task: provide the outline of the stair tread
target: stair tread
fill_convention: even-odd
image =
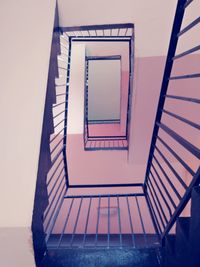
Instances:
[[[119,249],[115,248],[111,249],[98,249],[94,248],[92,249],[68,249],[60,250],[55,252],[54,250],[49,251],[45,257],[42,267],[54,267],[58,266],[67,267],[73,266],[80,267],[84,266],[91,267],[99,266],[103,267],[112,266],[124,266],[130,267],[128,266],[137,267],[149,267],[153,266],[155,267],[159,267],[157,249]]]
[[[191,217],[194,218],[198,217],[199,220],[200,218],[200,212],[196,212],[196,210],[200,210],[200,186],[196,186],[198,187],[194,187],[192,191],[192,196],[191,211]]]
[[[181,239],[183,242],[182,238],[183,240],[183,236],[188,242],[190,229],[190,224],[191,218],[189,217],[179,217],[178,221],[177,222],[177,227],[176,231],[177,235],[177,239],[180,237],[178,236],[179,234],[182,235]]]
[[[192,191],[192,195],[191,210],[191,218],[190,235],[190,239],[194,244],[199,242],[200,235],[200,231],[199,227],[200,223],[200,187],[198,186],[199,187],[194,187]]]
[[[169,252],[170,254],[174,254],[175,252],[175,247],[176,237],[173,233],[173,235],[171,234],[166,237],[166,242],[165,247],[166,245],[166,250],[167,254]]]
[[[190,266],[194,266],[195,267],[199,266],[200,256],[200,248],[199,244],[200,236],[200,226],[199,228],[200,222],[200,186],[197,186],[193,188],[192,193],[191,212],[191,220],[189,236],[190,248],[189,247],[190,262]]]

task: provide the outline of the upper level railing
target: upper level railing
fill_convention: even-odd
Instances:
[[[125,134],[122,136],[100,136],[97,138],[93,136],[89,136],[89,123],[87,119],[88,95],[88,89],[86,85],[85,96],[85,101],[84,134],[84,142],[86,150],[107,149],[128,149],[129,135],[130,130],[131,108],[131,103],[133,88],[133,71],[134,61],[133,63],[134,55],[134,25],[130,23],[125,24],[113,24],[95,25],[68,27],[60,27],[61,31],[65,36],[69,38],[70,46],[72,41],[79,41],[86,42],[84,41],[107,42],[120,42],[125,41],[129,43],[129,63],[129,77],[128,88],[126,104],[127,106],[125,122]],[[86,70],[86,83],[87,85],[88,79],[87,67]]]
[[[179,0],[177,6],[170,42],[162,84],[150,149],[147,167],[144,187],[157,229],[158,234],[163,239],[172,227],[190,199],[192,188],[200,183],[200,169],[199,164],[200,154],[200,150],[199,146],[200,138],[199,132],[200,128],[199,118],[200,110],[200,98],[199,87],[200,69],[199,64],[200,54],[193,54],[200,51],[200,45],[198,44],[191,48],[184,50],[187,45],[191,43],[192,38],[189,33],[193,34],[193,39],[195,33],[191,31],[200,23],[200,17],[196,18],[188,24],[184,25],[184,19],[187,15],[186,9],[191,8],[195,1]]]
[[[102,60],[100,61],[109,60],[121,60],[121,56],[105,56],[103,57],[100,56],[96,57],[86,57],[86,70],[85,79],[86,77],[85,86],[85,94],[84,117],[84,150],[98,150],[102,149],[107,150],[111,150],[115,149],[120,150],[128,149],[127,134],[128,124],[126,118],[120,119],[119,120],[110,118],[110,120],[89,120],[89,110],[88,106],[89,98],[88,93],[89,95],[89,64],[90,60]],[[128,95],[126,101],[123,101],[123,104],[119,105],[121,109],[120,113],[122,113],[122,105],[128,105]],[[110,134],[106,133],[106,129],[109,127],[113,127],[113,129]],[[125,124],[125,131],[119,131],[123,124]],[[95,132],[91,134],[91,127],[95,127]],[[105,109],[104,103],[102,103],[102,109]],[[120,95],[122,95],[122,85],[120,91]],[[110,97],[108,93],[107,95],[108,99]],[[104,134],[101,133],[103,128]],[[119,133],[124,132],[123,135]],[[122,120],[126,120],[123,123]],[[127,113],[126,117],[129,115]],[[114,128],[113,126],[118,126]]]

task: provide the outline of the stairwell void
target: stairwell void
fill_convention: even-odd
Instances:
[[[59,153],[63,138],[67,137],[67,129],[65,133],[56,146],[53,144],[52,155],[55,160],[55,167],[47,174],[47,181],[49,190],[49,196],[52,200],[44,213],[44,229],[46,233],[46,242],[48,249],[73,248],[87,248],[98,247],[102,248],[119,247],[135,247],[139,248],[159,246],[159,241],[147,202],[143,191],[142,184],[128,184],[124,182],[123,184],[112,183],[108,184],[71,184],[70,172],[68,173],[67,188],[66,192],[62,158]],[[63,55],[58,67],[61,77],[58,77],[57,82],[59,93],[59,97],[62,97],[67,87],[67,94],[70,94],[70,76],[72,61],[72,48],[73,42],[77,42],[108,43],[112,43],[124,42],[128,43],[129,82],[127,88],[125,108],[122,112],[126,112],[126,116],[123,115],[123,122],[120,117],[118,122],[124,125],[124,135],[120,136],[113,134],[113,136],[99,135],[90,136],[88,132],[91,125],[97,127],[102,124],[108,127],[114,122],[108,119],[108,123],[105,123],[105,118],[98,121],[89,121],[88,98],[89,73],[88,69],[89,61],[121,60],[119,55],[102,57],[98,56],[86,56],[86,73],[84,123],[84,134],[83,132],[85,150],[89,151],[117,149],[119,150],[128,148],[129,114],[130,114],[128,101],[132,91],[133,59],[133,43],[134,29],[132,24],[108,25],[87,26],[67,28],[63,29],[63,36],[61,36],[61,48],[64,54],[68,53],[68,58],[67,69]],[[60,105],[64,105],[64,96],[60,104],[53,105],[55,109],[58,108],[53,114],[56,119],[55,126],[60,127],[57,117],[63,116],[63,120],[65,114],[60,114],[61,110]],[[53,136],[51,140],[54,144],[55,139],[60,139],[60,129],[55,129],[58,133]],[[67,80],[66,88],[62,88],[64,81],[64,76]],[[55,206],[55,212],[53,220],[51,214],[54,210]],[[57,188],[58,193],[54,195],[54,188]],[[55,173],[58,173],[58,178],[54,180]],[[68,97],[66,102],[70,102],[70,97]],[[91,194],[88,188],[93,188]],[[66,112],[69,110],[66,105]]]
[[[38,175],[38,184],[36,192],[33,220],[33,232],[35,249],[41,253],[40,261],[45,252],[57,253],[58,249],[68,250],[70,248],[76,249],[105,248],[129,248],[134,249],[149,248],[156,248],[167,247],[167,239],[174,238],[173,226],[177,225],[177,241],[180,227],[180,216],[191,198],[192,193],[200,181],[200,173],[199,122],[196,115],[199,111],[199,91],[197,92],[198,83],[194,83],[200,76],[200,70],[194,72],[182,66],[192,66],[193,58],[200,48],[198,44],[194,47],[181,51],[179,45],[183,36],[188,34],[190,30],[198,25],[199,18],[187,25],[183,24],[185,12],[193,1],[179,0],[177,6],[161,88],[157,112],[155,121],[144,183],[104,184],[71,184],[67,163],[67,128],[68,98],[70,78],[71,50],[72,40],[77,41],[95,39],[129,39],[130,49],[130,59],[133,55],[134,33],[133,24],[122,24],[70,27],[55,27],[53,37],[45,111],[44,120],[42,142]],[[87,61],[86,57],[86,91],[84,115],[84,145],[86,150],[92,150],[116,148],[128,148],[129,135],[130,103],[127,104],[126,144],[121,146],[115,143],[112,137],[104,137],[103,143],[99,137],[91,141],[88,132],[88,102],[87,90],[88,80]],[[133,92],[133,62],[130,60],[129,95]],[[179,65],[180,59],[186,59],[187,64]],[[193,254],[195,267],[197,254]],[[187,179],[181,174],[184,169]],[[44,147],[47,153],[44,160]],[[187,83],[187,88],[183,86]],[[157,263],[161,265],[159,259]]]

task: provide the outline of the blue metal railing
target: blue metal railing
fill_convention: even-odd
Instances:
[[[109,194],[65,195],[64,200],[58,220],[62,222],[61,230],[53,232],[47,245],[49,250],[53,249],[76,248],[93,248],[104,247],[109,248],[118,247],[122,248],[125,247],[140,248],[152,246],[157,248],[159,245],[158,239],[154,231],[147,232],[151,219],[145,199],[144,193],[124,193],[119,194]],[[124,231],[124,224],[128,225],[127,230]],[[135,214],[138,214],[137,219],[135,218]],[[142,229],[138,232],[137,227]]]
[[[54,32],[52,46],[48,83],[45,107],[40,154],[33,220],[33,234],[36,244],[38,244],[38,237],[42,231],[44,234],[39,245],[44,247],[44,241],[54,248],[62,248],[64,239],[70,237],[69,246],[73,246],[78,224],[86,198],[88,202],[87,216],[83,234],[79,237],[84,247],[86,244],[87,232],[92,203],[94,198],[98,198],[97,222],[94,242],[92,246],[97,245],[99,234],[99,220],[101,204],[101,199],[106,198],[108,202],[108,215],[106,239],[106,246],[110,247],[111,234],[110,221],[110,200],[114,198],[117,202],[119,232],[119,246],[123,246],[122,219],[120,212],[120,201],[126,200],[126,207],[130,225],[130,240],[134,248],[136,244],[133,222],[133,212],[129,204],[131,197],[135,204],[141,225],[141,233],[144,238],[145,246],[148,246],[146,229],[143,220],[146,216],[143,212],[138,201],[139,197],[145,199],[149,209],[155,231],[162,240],[170,230],[190,198],[192,188],[200,182],[200,170],[199,165],[195,168],[190,164],[190,160],[185,159],[180,152],[182,148],[194,158],[200,160],[200,149],[192,141],[162,119],[166,116],[175,122],[180,122],[198,131],[200,127],[199,123],[173,111],[166,105],[167,101],[177,101],[177,106],[186,103],[191,103],[188,112],[193,111],[193,105],[199,105],[200,101],[195,97],[168,93],[169,84],[185,79],[190,80],[198,79],[200,74],[196,73],[173,76],[171,74],[174,63],[177,60],[200,50],[200,46],[198,45],[182,53],[176,54],[177,45],[180,38],[200,22],[199,17],[182,29],[181,28],[185,10],[193,1],[179,0],[177,7],[163,79],[160,97],[155,122],[144,184],[86,184],[69,185],[66,154],[68,96],[71,56],[71,44],[72,40],[81,41],[86,39],[102,41],[106,38],[110,40],[127,38],[130,42],[130,67],[129,92],[127,114],[126,139],[119,139],[120,136],[104,138],[103,142],[109,142],[104,147],[112,148],[115,142],[116,147],[120,147],[119,142],[128,142],[130,121],[130,101],[133,88],[133,35],[133,24],[102,25],[60,28]],[[69,196],[67,192],[68,188],[98,188],[137,187],[142,188],[143,185],[144,193],[128,194],[108,194]],[[71,200],[63,224],[62,230],[56,235],[54,230],[64,204],[69,199]],[[66,228],[77,198],[79,202],[73,230],[67,237]],[[175,164],[171,160],[171,156],[190,176],[190,182],[186,183]],[[88,143],[88,112],[86,107],[85,111],[84,144]],[[90,139],[90,148],[96,149],[102,141],[102,136],[97,136],[95,141]]]
[[[43,220],[44,230],[46,234],[45,240],[47,244],[52,232],[54,227],[61,207],[66,193],[69,186],[67,163],[66,154],[67,132],[67,122],[68,100],[69,81],[70,73],[71,47],[67,36],[60,36],[60,33],[58,33],[60,38],[59,45],[61,48],[59,55],[56,55],[58,62],[58,75],[56,81],[55,87],[56,93],[56,103],[52,106],[53,112],[52,119],[54,123],[54,130],[51,136],[50,141],[50,152],[51,160],[52,164],[47,175],[47,188],[49,204],[44,212]],[[62,75],[60,71],[64,73]]]
[[[55,17],[54,30],[52,40],[49,68],[47,88],[43,121],[38,171],[33,214],[32,226],[36,263],[44,255],[45,247],[49,238],[61,206],[68,187],[68,174],[66,156],[67,119],[69,72],[70,56],[70,52],[67,46],[68,38],[61,39],[60,33],[55,26],[58,22]],[[63,71],[63,75],[59,73]]]
[[[188,114],[196,109],[195,105],[200,105],[200,99],[171,93],[177,85],[175,83],[184,79],[191,82],[195,79],[200,77],[200,73],[175,75],[171,75],[173,69],[177,60],[200,50],[200,46],[198,45],[186,51],[177,54],[177,50],[181,37],[194,27],[200,22],[200,18],[196,19],[184,28],[181,28],[183,22],[185,10],[193,1],[179,0],[177,6],[170,42],[163,79],[156,117],[154,127],[147,166],[144,186],[144,190],[152,212],[152,216],[157,227],[157,230],[162,240],[170,230],[185,207],[191,196],[191,191],[194,186],[200,184],[200,170],[198,162],[200,158],[200,149],[191,140],[189,136],[186,137],[186,132],[180,130],[179,122],[184,126],[189,127],[187,131],[189,133],[193,129],[200,130],[199,122],[194,122],[182,115],[171,110],[172,103],[170,107],[169,101],[177,106],[178,111],[187,109]],[[190,175],[190,179],[189,183],[185,181],[180,173],[180,166]],[[191,165],[191,159],[184,157],[184,153],[197,159],[195,170]],[[194,137],[199,138],[199,132],[195,131]],[[183,103],[191,103],[186,107]],[[176,164],[171,160],[172,156]],[[193,87],[190,82],[189,86]],[[178,91],[181,92],[181,87]]]
[[[63,32],[62,28],[54,27],[50,60],[48,82],[42,133],[40,153],[40,158],[38,170],[37,186],[35,196],[35,202],[32,227],[36,246],[39,250],[43,247],[43,252],[45,249],[45,244],[47,244],[53,233],[67,190],[74,185],[69,185],[66,154],[67,134],[67,122],[68,100],[69,81],[70,75],[71,53],[71,46],[73,38],[78,38],[81,32],[81,37],[87,35],[93,38],[93,25],[92,28],[88,27],[86,31],[84,27],[82,29],[68,28],[67,32]],[[103,34],[98,37],[100,38],[106,34],[104,30],[113,26],[113,30],[117,30],[117,36],[126,35],[129,39],[129,25],[131,29],[131,35],[133,25],[125,24],[115,26],[111,25],[103,25]],[[99,26],[95,26],[95,32],[98,36],[97,31]],[[40,244],[37,242],[40,238]],[[43,233],[43,237],[41,237],[41,233]]]
[[[88,119],[88,69],[88,60],[117,59],[119,58],[119,56],[93,57],[86,57],[86,69],[85,78],[86,76],[85,85],[85,98],[84,121],[84,144],[85,150],[97,150],[101,149],[108,150],[117,149],[121,150],[128,149],[129,136],[130,130],[131,104],[132,95],[133,87],[133,70],[134,48],[134,29],[133,24],[113,24],[109,25],[98,25],[90,26],[74,27],[62,28],[65,30],[73,32],[73,36],[69,37],[74,41],[102,41],[117,42],[122,41],[129,42],[129,84],[127,100],[127,111],[126,118],[125,135],[119,136],[115,135],[111,136],[89,136],[89,125],[93,123]],[[99,124],[100,122],[95,123]]]

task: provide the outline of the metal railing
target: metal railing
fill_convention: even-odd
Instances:
[[[53,36],[48,82],[43,123],[37,184],[36,188],[32,226],[34,243],[35,248],[42,250],[41,258],[44,254],[46,244],[48,248],[79,247],[81,243],[83,247],[101,245],[109,247],[114,246],[137,246],[136,238],[140,247],[151,246],[159,241],[158,237],[163,240],[190,199],[192,188],[200,183],[200,174],[199,161],[194,161],[200,159],[200,150],[190,137],[186,138],[185,133],[176,128],[179,122],[196,131],[194,135],[198,137],[200,127],[199,123],[170,109],[169,101],[175,101],[177,110],[179,105],[185,111],[184,103],[191,103],[188,107],[188,114],[193,111],[194,106],[199,105],[200,100],[192,96],[168,93],[170,83],[185,80],[194,80],[200,77],[199,73],[171,75],[172,69],[176,61],[200,50],[200,46],[198,45],[184,52],[176,54],[177,44],[181,37],[200,22],[199,17],[181,30],[181,26],[185,10],[193,1],[179,0],[177,7],[164,75],[152,139],[144,184],[84,184],[70,185],[68,177],[66,153],[67,133],[67,115],[71,54],[71,40],[97,39],[102,40],[106,38],[120,40],[115,37],[130,39],[130,58],[129,100],[131,99],[133,79],[133,24],[105,25],[59,28],[55,29]],[[106,188],[143,188],[144,192],[129,193],[121,194],[110,194],[84,195],[69,194],[69,189]],[[105,208],[107,221],[107,232],[99,232],[99,224],[101,208]],[[115,201],[114,209],[118,223],[118,231],[111,233],[111,201]],[[93,210],[97,213],[95,231],[88,230],[94,200],[98,200],[97,207]],[[144,218],[149,217],[147,224],[153,223],[153,237],[146,230]],[[83,210],[86,211],[85,223],[82,231],[78,230],[78,225],[81,220]],[[124,202],[122,211],[126,210],[128,219],[124,222],[120,212],[121,201]],[[134,219],[138,220],[141,227],[138,233],[134,231]],[[187,172],[189,182],[184,180],[180,172],[180,167]],[[121,227],[128,222],[130,232],[122,233]],[[119,143],[124,140],[117,140],[113,138],[113,140],[104,140],[104,142],[114,142],[111,144],[105,146],[113,147],[115,142]],[[68,223],[71,217],[75,218],[72,229],[67,231]],[[135,203],[136,217],[133,216],[133,210],[130,205],[131,201]],[[128,101],[127,116],[127,121],[130,121],[130,104]],[[127,146],[129,135],[129,123],[127,123],[126,135]],[[84,139],[88,139],[86,123],[84,129]],[[106,207],[100,205],[103,198],[106,202]],[[195,163],[195,167],[191,165],[191,156]],[[139,205],[142,198],[144,202],[142,206]],[[97,142],[103,142],[99,136]],[[148,209],[144,214],[144,206]],[[91,139],[90,147],[94,146]],[[61,230],[58,222],[62,224]],[[76,212],[76,216],[70,214]],[[173,86],[169,89],[174,91]]]
[[[110,194],[88,195],[66,195],[57,220],[60,221],[59,231],[55,229],[58,225],[53,229],[51,236],[47,245],[49,249],[59,249],[75,247],[83,248],[94,247],[105,247],[109,248],[116,247],[131,247],[136,248],[153,246],[157,247],[159,245],[158,238],[153,229],[150,234],[148,231],[151,220],[144,194],[142,193],[135,194]],[[124,229],[124,225],[126,225],[126,229]]]
[[[131,112],[131,103],[133,88],[133,70],[134,48],[134,25],[129,23],[130,24],[115,24],[95,25],[75,27],[62,27],[61,30],[69,39],[70,44],[72,41],[81,42],[95,42],[129,42],[129,78],[127,102],[127,111],[126,118],[125,135],[121,136],[101,136],[99,137],[89,136],[89,132],[88,107],[88,60],[86,60],[86,69],[85,78],[86,76],[85,85],[85,100],[84,123],[84,142],[85,150],[97,150],[101,149],[110,150],[115,149],[124,150],[128,149],[130,126]]]
[[[84,149],[87,150],[116,150],[114,149],[121,150],[128,149],[127,135],[118,136],[118,135],[113,133],[113,135],[112,136],[106,135],[98,135],[98,134],[91,136],[89,132],[91,132],[89,130],[91,125],[95,125],[97,128],[101,122],[102,125],[109,124],[117,123],[120,128],[120,120],[116,122],[116,120],[114,121],[110,120],[106,121],[105,120],[93,121],[89,120],[88,115],[89,111],[88,110],[88,85],[89,81],[88,80],[89,76],[88,69],[89,62],[87,58],[86,59],[86,68],[85,73],[86,71],[85,78],[86,76],[85,87],[85,95],[84,116]],[[109,57],[104,57],[104,59],[111,58],[113,58],[113,56]],[[126,128],[128,128],[128,124],[126,124]],[[99,58],[97,59],[101,58],[103,57],[97,57]],[[128,103],[128,98],[127,101]]]
[[[69,81],[70,73],[70,67],[71,53],[70,44],[67,36],[62,36],[58,32],[60,40],[59,43],[60,49],[60,53],[56,57],[58,61],[58,76],[55,80],[56,103],[52,105],[53,115],[51,119],[53,120],[53,132],[50,137],[50,141],[49,143],[50,147],[51,165],[48,172],[46,181],[48,196],[49,203],[44,212],[43,219],[44,230],[46,234],[45,240],[47,244],[58,215],[59,211],[64,199],[64,197],[69,186],[67,165],[66,154],[67,132],[67,122],[68,100]]]
[[[55,16],[54,29],[52,40],[48,78],[45,106],[43,118],[43,123],[41,141],[39,161],[33,214],[32,226],[36,263],[43,256],[48,239],[59,209],[68,188],[68,174],[66,156],[67,119],[68,94],[69,76],[70,53],[67,45],[68,39],[61,37],[60,33],[55,26],[57,25],[57,20]]]
[[[200,46],[198,45],[185,51],[177,53],[178,48],[180,51],[183,45],[182,36],[188,34],[190,30],[197,26],[200,21],[200,16],[184,27],[182,25],[184,21],[184,15],[186,8],[191,7],[192,1],[179,0],[177,6],[172,32],[166,63],[155,122],[146,172],[144,187],[145,193],[152,211],[154,221],[157,227],[157,231],[163,240],[167,233],[169,232],[191,197],[192,188],[200,183],[200,169],[199,165],[200,153],[198,142],[200,126],[199,121],[194,121],[196,116],[191,119],[190,114],[197,114],[198,105],[200,104],[200,99],[192,96],[192,94],[200,95],[193,92],[195,90],[194,80],[200,77],[200,73],[186,73],[179,69],[178,60],[185,59],[186,61],[180,64],[192,65],[193,59],[187,57],[200,50]],[[187,81],[188,90],[184,90],[182,81]],[[187,179],[183,178],[183,173],[187,174]]]
[[[95,26],[95,31],[93,26],[82,27],[80,32],[77,27],[67,28],[67,33],[60,28],[55,26],[57,22],[55,18],[54,30],[52,41],[46,97],[41,142],[39,163],[33,215],[32,227],[35,251],[35,256],[40,258],[44,255],[45,247],[48,243],[58,218],[60,210],[64,202],[67,190],[74,185],[69,184],[66,155],[67,133],[68,92],[69,88],[70,69],[71,59],[71,46],[73,38],[78,38],[78,30],[82,37],[88,34],[92,39],[92,31],[93,31],[99,34],[99,26]],[[130,39],[129,35],[132,34],[133,24],[129,24],[112,25],[113,29],[109,32],[117,31],[116,36],[125,36]],[[107,29],[110,29],[110,25],[103,25],[103,30],[101,37],[105,34]],[[106,187],[111,185],[105,185]]]

